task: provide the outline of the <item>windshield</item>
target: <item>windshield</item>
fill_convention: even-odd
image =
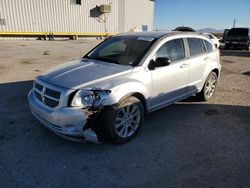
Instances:
[[[118,37],[113,37],[102,43],[94,49],[88,54],[84,57],[87,58],[97,60],[124,65],[129,65],[134,66],[138,65],[139,62],[142,57],[153,42],[155,38],[150,37],[120,36]]]

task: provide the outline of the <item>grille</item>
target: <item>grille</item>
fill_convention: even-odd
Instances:
[[[36,98],[44,104],[52,108],[54,108],[59,105],[60,98],[61,94],[60,92],[47,87],[41,84],[36,82],[34,86],[34,94]]]

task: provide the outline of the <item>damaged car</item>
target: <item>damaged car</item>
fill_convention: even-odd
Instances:
[[[213,96],[220,73],[221,68],[219,51],[206,36],[195,32],[140,32],[136,33],[129,33],[117,35],[105,40],[80,59],[58,66],[39,76],[35,80],[32,88],[28,95],[31,112],[45,127],[57,134],[65,138],[73,140],[87,140],[98,144],[105,134],[116,143],[126,143],[135,137],[138,133],[142,125],[145,114],[149,113],[169,105],[193,95],[196,95],[199,100],[208,100]]]

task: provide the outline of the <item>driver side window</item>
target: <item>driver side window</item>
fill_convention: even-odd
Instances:
[[[163,57],[167,58],[172,62],[186,58],[185,57],[185,52],[183,39],[176,39],[169,41],[162,45],[156,53],[154,58]]]

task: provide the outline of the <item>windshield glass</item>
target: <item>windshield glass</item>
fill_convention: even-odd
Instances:
[[[153,42],[155,38],[149,37],[121,36],[119,37],[113,37],[104,42],[98,46],[88,54],[84,57],[87,58],[92,59],[113,63],[124,65],[129,65],[134,66],[138,65],[139,61]]]

